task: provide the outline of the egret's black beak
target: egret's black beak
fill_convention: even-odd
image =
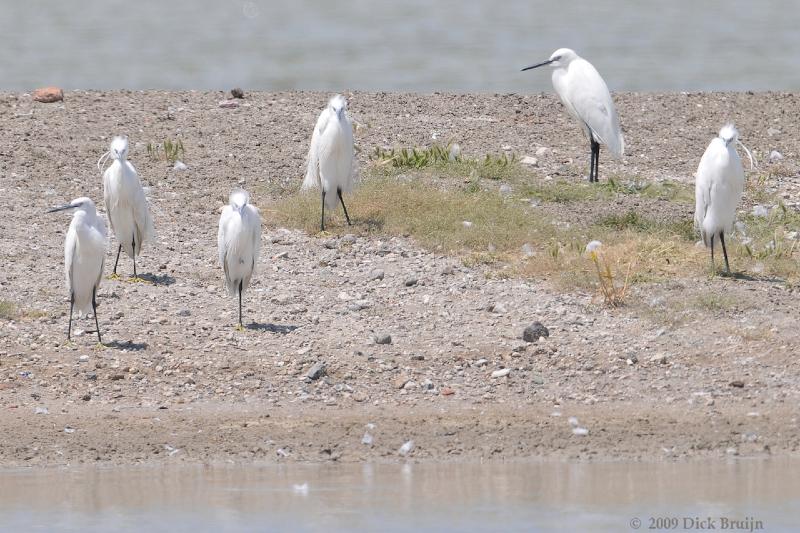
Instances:
[[[555,59],[551,59],[540,63],[525,67],[526,68],[521,69],[521,71],[525,71],[543,66],[547,65],[555,61]]]
[[[45,213],[50,213],[62,211],[70,209],[77,207],[70,204],[65,204],[67,205],[64,205],[52,208],[46,211]]]

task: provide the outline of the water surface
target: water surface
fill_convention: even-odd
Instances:
[[[0,476],[0,531],[170,531],[174,532],[307,531],[632,531],[631,524],[637,518],[646,531],[651,517],[679,518],[681,532],[685,518],[760,520],[766,531],[790,531],[800,523],[800,460],[740,460],[730,461],[675,463],[521,463],[381,465],[295,465],[252,467],[154,467],[99,469],[89,468],[3,472]]]
[[[229,89],[237,85],[250,89],[376,90],[522,92],[551,91],[548,72],[519,73],[520,67],[547,58],[555,48],[572,47],[595,64],[613,90],[800,90],[800,8],[795,0],[674,0],[667,2],[593,1],[495,0],[354,0],[346,3],[323,0],[231,0],[172,0],[168,2],[0,0],[0,88],[22,90],[50,83],[68,88],[189,89]]]

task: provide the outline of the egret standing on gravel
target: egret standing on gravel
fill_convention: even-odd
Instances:
[[[71,209],[75,209],[65,240],[65,266],[66,280],[70,295],[70,311],[67,340],[71,339],[71,327],[73,308],[77,307],[79,313],[88,314],[90,305],[96,323],[98,342],[102,342],[96,310],[96,293],[102,277],[107,239],[106,227],[102,218],[97,215],[94,203],[89,198],[81,197],[65,205],[48,210],[48,213]]]
[[[699,230],[704,244],[711,249],[712,271],[714,267],[714,240],[718,235],[725,259],[726,272],[730,273],[729,264],[724,235],[732,230],[735,220],[737,207],[742,197],[745,177],[740,158],[736,150],[736,143],[742,144],[738,139],[738,132],[732,123],[721,128],[718,136],[712,140],[701,158],[696,175],[696,208],[694,220],[695,227]],[[748,149],[742,145],[750,158],[752,163],[752,157]]]
[[[112,140],[109,151],[99,159],[98,168],[102,170],[103,163],[110,157],[114,160],[103,175],[105,205],[113,231],[120,243],[114,265],[113,274],[115,276],[120,253],[123,249],[133,260],[134,279],[137,277],[136,266],[136,256],[140,254],[142,244],[153,237],[153,225],[145,195],[137,173],[132,164],[127,160],[128,148],[128,138],[117,136]]]
[[[341,202],[348,225],[352,225],[341,193],[352,191],[354,179],[353,164],[353,135],[352,126],[346,112],[346,99],[340,95],[335,95],[321,113],[315,126],[308,155],[307,170],[302,188],[307,189],[320,186],[322,198],[321,230],[325,231],[324,220],[325,208],[334,209]]]
[[[218,235],[218,246],[219,260],[224,270],[226,287],[232,296],[238,293],[239,311],[239,328],[242,328],[242,292],[248,287],[257,262],[260,248],[261,222],[258,210],[255,206],[249,204],[249,195],[246,191],[239,189],[231,193],[229,199],[229,205],[225,206],[220,217]]]
[[[578,120],[585,134],[590,141],[591,156],[589,182],[597,182],[599,178],[599,160],[600,144],[605,145],[613,156],[618,159],[622,157],[624,152],[624,139],[622,135],[616,110],[606,84],[592,64],[580,57],[572,49],[562,48],[557,50],[550,56],[549,60],[523,68],[524,71],[546,65],[554,67],[552,82],[555,90],[569,113]]]

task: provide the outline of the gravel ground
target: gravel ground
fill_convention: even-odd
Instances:
[[[16,303],[20,316],[0,320],[0,464],[6,466],[104,462],[116,464],[157,461],[321,461],[404,460],[397,450],[410,439],[416,444],[408,456],[416,460],[557,458],[650,459],[731,455],[797,454],[800,447],[798,362],[800,293],[774,280],[686,279],[635,288],[628,306],[612,310],[595,304],[592,294],[564,293],[536,280],[492,279],[486,269],[420,249],[411,239],[357,235],[310,235],[291,229],[265,227],[259,271],[244,302],[247,329],[236,331],[235,301],[225,296],[216,256],[216,221],[230,189],[238,184],[257,192],[252,200],[266,212],[277,197],[299,186],[310,132],[328,95],[313,93],[251,93],[233,109],[219,107],[223,92],[66,92],[64,103],[38,104],[25,94],[0,93],[0,192],[6,200],[2,215],[2,300]],[[782,153],[781,172],[772,181],[791,209],[799,206],[800,96],[792,94],[616,94],[628,150],[622,163],[601,156],[601,181],[610,173],[690,181],[702,151],[725,120],[735,119],[743,141],[763,159],[773,149]],[[588,165],[588,146],[552,95],[350,94],[350,114],[363,125],[356,136],[362,159],[376,145],[425,145],[432,137],[459,142],[467,155],[510,150],[524,156],[545,145],[538,169],[543,176]],[[93,319],[76,320],[73,343],[65,343],[68,303],[61,262],[68,217],[42,214],[47,207],[87,194],[102,208],[102,181],[94,165],[116,133],[128,133],[133,148],[131,158],[148,188],[158,238],[145,246],[137,266],[149,283],[130,282],[131,260],[120,258],[122,280],[103,280],[97,301],[105,347],[96,346]],[[181,172],[148,157],[144,145],[178,137],[185,144],[187,170]],[[550,337],[523,342],[523,329],[536,320],[548,327]],[[730,306],[690,305],[705,296],[724,295]],[[111,239],[106,265],[109,274],[117,241]]]

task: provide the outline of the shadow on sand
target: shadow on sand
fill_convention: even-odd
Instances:
[[[130,341],[121,342],[115,340],[115,341],[103,343],[105,347],[118,349],[122,350],[137,351],[145,350],[148,346],[147,342],[137,343]]]
[[[251,330],[258,331],[262,331],[284,335],[288,334],[299,328],[299,326],[293,325],[285,325],[266,323],[261,323],[253,322],[246,325],[245,328]]]

